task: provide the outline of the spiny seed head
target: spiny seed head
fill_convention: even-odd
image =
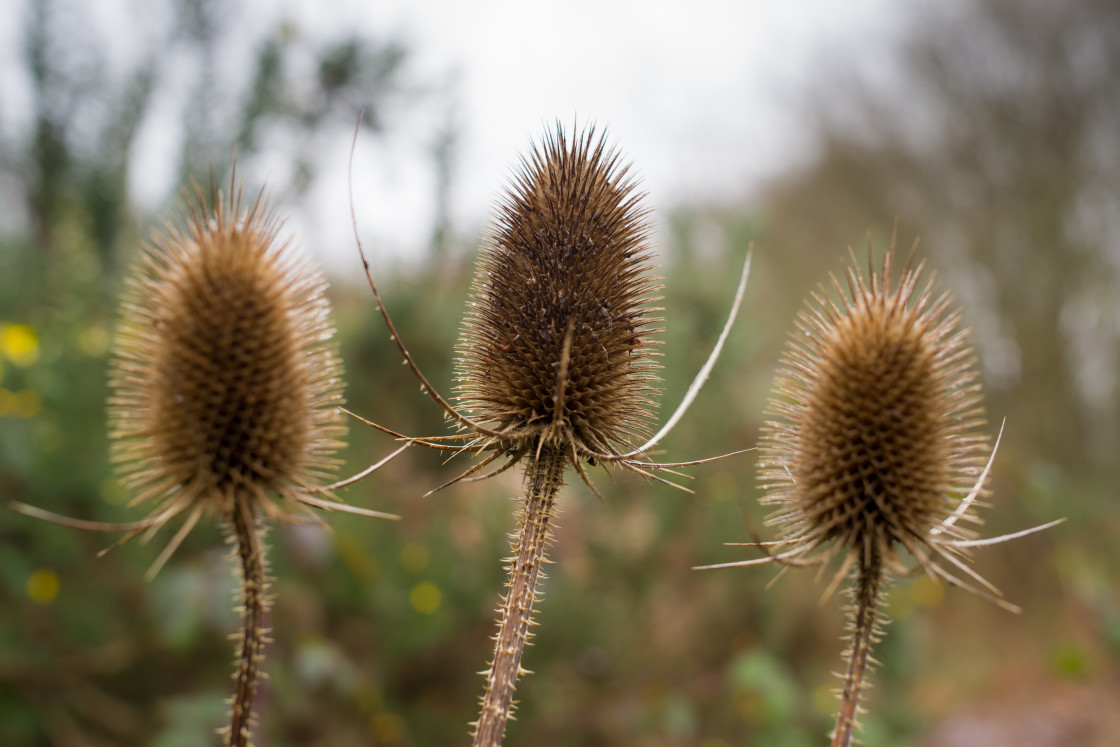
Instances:
[[[332,457],[345,430],[337,407],[341,402],[340,364],[332,341],[325,281],[308,260],[278,238],[279,223],[262,197],[243,210],[239,188],[224,206],[219,192],[212,210],[199,189],[185,207],[183,225],[168,225],[140,257],[129,283],[111,365],[109,411],[114,461],[140,501],[155,497],[171,507],[198,502],[228,517],[234,497],[245,496],[267,512],[276,511],[265,492],[287,496],[294,487],[314,482],[335,465]]]
[[[920,559],[931,540],[930,531],[952,510],[961,496],[970,492],[987,456],[987,439],[978,431],[984,424],[975,358],[948,292],[937,294],[932,277],[921,281],[924,263],[913,270],[908,262],[896,287],[891,288],[891,247],[878,276],[869,262],[865,277],[853,262],[847,269],[848,291],[833,277],[834,296],[822,287],[801,313],[778,372],[760,446],[760,477],[768,494],[763,502],[781,507],[768,521],[781,527],[785,546],[802,549],[797,558],[824,549],[822,563],[842,550],[866,552],[874,545],[889,562],[900,544]]]
[[[653,336],[658,319],[651,317],[660,287],[651,273],[648,215],[628,168],[592,129],[578,134],[570,144],[560,126],[538,147],[534,147],[497,207],[498,212],[482,250],[473,290],[472,308],[467,315],[458,350],[459,394],[468,414],[509,434],[509,449],[526,451],[543,437],[580,452],[615,453],[648,431],[657,381]]]

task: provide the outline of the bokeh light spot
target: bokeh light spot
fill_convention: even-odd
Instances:
[[[416,611],[422,614],[431,614],[438,610],[441,604],[442,596],[438,587],[434,584],[430,582],[422,582],[415,585],[410,592],[410,603]]]
[[[103,323],[95,323],[84,328],[78,335],[77,342],[79,349],[88,356],[95,357],[104,356],[108,351],[110,343],[109,331]]]
[[[48,604],[56,598],[60,590],[60,579],[54,571],[49,569],[39,569],[32,573],[28,578],[26,585],[26,590],[29,598],[34,602],[40,604]]]
[[[1089,674],[1092,658],[1090,653],[1081,645],[1075,642],[1067,641],[1055,645],[1050,652],[1050,658],[1053,669],[1058,674],[1066,678],[1077,679],[1085,677]]]
[[[911,589],[911,595],[914,601],[919,605],[932,608],[941,602],[944,596],[945,589],[943,585],[928,576],[924,575],[917,578],[914,582]]]
[[[120,505],[124,503],[129,496],[128,492],[118,478],[114,475],[109,475],[100,482],[99,489],[99,494],[104,501],[112,505]]]
[[[37,361],[39,356],[39,347],[37,335],[31,327],[21,324],[9,324],[0,326],[0,353],[17,365],[25,367],[31,365]]]

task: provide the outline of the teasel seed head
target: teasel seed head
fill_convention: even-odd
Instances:
[[[924,263],[912,266],[913,250],[896,285],[892,286],[893,239],[877,274],[868,248],[867,274],[861,274],[854,253],[846,270],[847,289],[832,275],[832,293],[822,287],[801,312],[778,371],[760,442],[759,473],[765,495],[761,502],[780,507],[766,521],[781,530],[776,543],[747,542],[765,552],[765,557],[707,566],[701,569],[737,567],[776,562],[784,566],[824,566],[841,553],[844,559],[824,594],[826,599],[851,570],[847,663],[831,747],[848,747],[853,743],[865,680],[874,663],[870,651],[882,635],[884,593],[892,572],[908,573],[899,553],[901,547],[930,575],[1018,613],[1018,608],[1001,599],[999,591],[965,562],[972,547],[1001,543],[1050,528],[1064,519],[998,537],[979,539],[959,522],[981,523],[975,511],[996,451],[989,454],[975,357],[949,293],[938,291],[931,273],[923,279]]]
[[[472,725],[474,747],[498,747],[514,707],[514,693],[527,643],[558,492],[567,464],[573,464],[586,484],[595,490],[580,462],[603,459],[644,475],[651,473],[632,459],[650,429],[658,380],[655,359],[657,279],[651,276],[648,216],[627,169],[591,128],[575,135],[570,144],[559,125],[540,147],[534,147],[497,207],[498,213],[482,251],[458,350],[458,389],[464,415],[456,418],[478,438],[464,448],[495,453],[451,482],[461,480],[500,455],[508,458],[501,470],[524,461],[525,489],[518,518],[519,528],[507,566],[507,591],[499,608],[499,623],[478,720]]]
[[[341,367],[333,344],[325,280],[311,262],[279,238],[280,223],[263,196],[243,208],[241,188],[231,188],[227,204],[219,191],[211,209],[200,188],[186,204],[182,225],[169,224],[140,257],[130,280],[111,363],[109,412],[114,462],[139,501],[158,500],[157,514],[189,511],[193,519],[210,510],[228,519],[236,498],[251,502],[254,515],[288,516],[269,496],[304,502],[297,490],[319,483],[336,464],[332,456],[346,430],[338,406],[342,401]]]
[[[930,563],[930,551],[945,557],[939,539],[965,539],[974,535],[953,523],[941,531],[936,529],[974,487],[983,495],[978,480],[988,455],[976,361],[949,293],[937,291],[932,275],[923,280],[924,262],[913,268],[908,261],[896,286],[890,285],[893,245],[877,275],[869,257],[867,275],[859,273],[854,255],[847,271],[847,292],[833,275],[834,296],[822,287],[799,317],[777,375],[760,446],[760,477],[767,494],[763,502],[780,507],[767,521],[782,528],[779,548],[792,560],[825,562],[846,549],[849,563],[874,549],[888,566],[897,565],[898,547],[906,548],[920,563]],[[971,505],[958,518],[978,522]]]
[[[546,440],[573,455],[619,454],[648,433],[658,384],[656,353],[658,279],[652,276],[649,217],[628,168],[591,128],[568,140],[559,125],[526,159],[497,207],[497,215],[482,250],[473,290],[473,301],[460,337],[457,380],[462,409],[472,420],[494,424],[509,452],[527,452]]]
[[[965,540],[973,534],[955,525],[958,519],[977,521],[972,504],[983,488],[987,447],[975,359],[948,292],[937,293],[932,277],[922,280],[924,265],[907,263],[896,286],[891,285],[893,241],[878,275],[868,255],[868,273],[861,275],[854,257],[847,271],[847,292],[833,275],[834,296],[822,288],[800,315],[777,376],[760,447],[760,475],[768,494],[763,501],[781,507],[768,521],[781,527],[777,551],[770,556],[792,565],[825,563],[841,552],[845,558],[826,593],[826,597],[854,565],[849,607],[849,642],[832,747],[849,747],[854,740],[863,688],[873,663],[870,650],[883,633],[881,609],[889,568],[904,571],[898,548],[905,548],[928,572],[967,587],[939,565],[940,558],[961,566],[956,556],[966,553],[950,539]]]

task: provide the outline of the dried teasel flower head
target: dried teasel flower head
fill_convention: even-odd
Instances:
[[[981,539],[957,522],[981,523],[974,513],[996,450],[988,454],[976,361],[949,293],[937,291],[932,274],[923,279],[924,264],[907,262],[896,285],[892,285],[893,242],[877,274],[869,253],[866,275],[861,273],[854,255],[846,271],[847,289],[832,276],[833,295],[822,287],[800,315],[778,372],[760,444],[759,470],[767,504],[780,507],[766,521],[781,531],[771,550],[756,541],[750,545],[767,550],[764,558],[722,564],[708,568],[752,565],[773,561],[789,566],[826,565],[839,554],[844,558],[825,594],[827,598],[851,569],[847,662],[832,747],[849,747],[853,742],[872,646],[881,636],[881,608],[890,571],[909,573],[899,553],[904,549],[929,575],[968,590],[1014,612],[1019,609],[999,598],[999,591],[965,563],[971,547],[999,543],[1053,526],[1061,520],[1000,537]]]
[[[978,481],[988,455],[976,361],[949,293],[937,291],[932,275],[923,280],[924,263],[904,268],[896,286],[891,285],[892,251],[885,256],[880,274],[869,263],[866,276],[859,272],[855,258],[847,269],[847,291],[833,275],[834,296],[821,287],[800,316],[777,375],[760,446],[760,478],[768,494],[763,502],[781,507],[767,522],[781,527],[780,545],[792,560],[825,562],[844,550],[851,560],[875,546],[888,564],[896,559],[899,546],[926,565],[931,551],[945,557],[938,540],[973,536],[953,523],[940,532],[935,529],[960,506],[960,498],[976,488],[973,498],[984,493]],[[956,518],[976,522],[972,500]]]
[[[461,411],[440,395],[416,365],[387,312],[358,240],[368,282],[390,335],[422,388],[463,431],[450,436],[413,438],[365,421],[405,442],[450,452],[489,455],[439,488],[492,477],[519,463],[524,466],[524,488],[517,513],[518,527],[507,563],[507,588],[498,611],[498,630],[478,719],[472,726],[474,747],[500,746],[514,703],[514,693],[530,631],[558,493],[569,464],[601,500],[583,465],[600,462],[687,490],[655,473],[712,460],[670,463],[649,463],[647,455],[673,428],[697,396],[721,350],[744,295],[750,264],[749,251],[728,320],[706,363],[665,425],[648,440],[658,383],[655,341],[660,286],[652,271],[648,219],[628,168],[590,127],[569,141],[559,124],[529,154],[503,196],[482,252],[458,348],[457,377]],[[500,457],[506,463],[478,477],[471,477]]]
[[[314,507],[388,518],[385,514],[316,497],[361,478],[365,473],[328,487],[317,485],[335,465],[334,455],[343,434],[340,364],[332,341],[325,281],[311,263],[278,238],[280,224],[263,197],[243,208],[241,189],[232,180],[228,201],[215,189],[213,207],[199,188],[187,202],[182,224],[169,224],[141,256],[130,279],[111,362],[109,414],[114,459],[125,483],[135,491],[134,503],[158,503],[145,520],[116,524],[73,519],[19,503],[15,510],[64,525],[89,530],[126,532],[122,542],[185,513],[186,520],[148,572],[153,577],[204,514],[213,514],[228,531],[241,580],[237,601],[242,616],[229,725],[221,731],[228,747],[248,747],[254,722],[253,705],[268,632],[264,622],[271,600],[263,539],[265,518],[292,521],[291,509]]]
[[[159,500],[156,517],[189,512],[188,528],[206,511],[229,517],[235,500],[248,500],[256,513],[283,519],[289,516],[269,495],[306,504],[311,499],[301,491],[321,481],[336,464],[332,457],[343,435],[341,366],[333,344],[325,280],[308,259],[278,237],[279,223],[263,196],[245,208],[240,188],[231,188],[227,204],[218,192],[212,209],[200,188],[187,203],[182,226],[169,224],[138,261],[129,284],[111,363],[109,412],[114,462],[139,501]]]
[[[651,273],[648,212],[626,166],[592,129],[576,134],[570,143],[559,126],[527,157],[498,205],[497,214],[482,251],[473,290],[473,302],[461,332],[458,367],[459,393],[465,414],[501,432],[510,450],[526,453],[544,441],[552,442],[573,457],[626,452],[648,435],[658,383],[654,335],[660,319],[654,317],[660,286]]]
[[[331,457],[346,432],[338,406],[342,401],[341,366],[332,341],[325,281],[306,259],[277,237],[279,224],[262,198],[244,210],[239,192],[223,207],[220,196],[211,213],[201,193],[189,208],[184,228],[170,227],[140,261],[118,333],[110,381],[113,395],[110,401],[111,432],[117,444],[112,457],[142,498],[176,490],[181,501],[204,496],[221,502],[237,491],[289,493],[292,488],[320,480],[336,463]]]

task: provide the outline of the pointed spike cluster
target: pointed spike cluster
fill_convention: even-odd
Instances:
[[[452,417],[482,437],[478,449],[509,457],[504,469],[519,461],[525,462],[525,491],[513,556],[507,563],[508,590],[498,611],[499,627],[474,738],[476,747],[501,745],[518,677],[527,672],[519,663],[531,636],[531,610],[540,597],[538,589],[556,496],[568,462],[576,464],[581,478],[590,485],[580,460],[606,457],[635,472],[653,476],[622,455],[649,435],[658,383],[654,335],[659,331],[655,307],[660,287],[651,273],[648,217],[627,167],[592,129],[578,134],[570,141],[559,126],[525,160],[500,204],[481,256],[458,349],[459,397],[470,420],[455,412]],[[470,479],[488,460],[447,483]]]
[[[901,555],[906,552],[932,577],[971,591],[1008,609],[1018,609],[1000,599],[998,590],[967,565],[969,547],[981,545],[974,531],[960,525],[981,523],[976,513],[995,451],[989,459],[976,360],[949,293],[936,290],[932,272],[923,278],[925,263],[906,262],[896,284],[892,285],[894,241],[877,272],[869,251],[865,273],[853,253],[844,273],[845,283],[831,275],[831,290],[821,286],[801,312],[778,371],[760,443],[759,476],[765,495],[761,502],[778,508],[766,520],[781,531],[777,543],[750,542],[767,557],[707,567],[729,567],[774,561],[787,568],[814,565],[822,572],[839,556],[841,565],[827,586],[826,599],[851,572],[849,647],[832,747],[848,747],[854,738],[866,674],[875,663],[870,651],[881,636],[883,593],[891,572],[908,574]],[[995,539],[1001,542],[1050,525]]]
[[[862,548],[871,543],[881,549],[886,565],[894,564],[899,547],[918,552],[939,542],[940,531],[961,540],[975,534],[956,525],[934,531],[956,506],[952,497],[969,493],[988,458],[975,357],[947,293],[936,293],[932,280],[921,281],[922,264],[913,270],[908,264],[896,286],[891,286],[891,255],[887,253],[881,273],[859,274],[854,264],[847,269],[847,290],[833,277],[835,296],[822,289],[798,318],[798,333],[792,336],[777,377],[760,448],[760,479],[767,493],[763,503],[779,507],[767,522],[781,527],[783,544],[799,559],[830,560],[841,547]],[[958,514],[959,520],[977,522],[974,511]]]
[[[268,494],[290,499],[296,504],[326,508],[339,506],[306,494],[303,487],[323,480],[332,469],[345,427],[341,411],[341,367],[331,337],[325,279],[306,259],[278,239],[279,223],[262,198],[244,210],[240,190],[231,190],[228,204],[217,194],[212,209],[200,190],[187,207],[183,226],[170,225],[143,255],[130,282],[111,369],[109,410],[114,462],[139,501],[160,500],[156,513],[190,511],[187,521],[152,567],[155,572],[205,512],[214,513],[228,524],[240,571],[239,603],[243,620],[226,738],[231,747],[248,746],[254,721],[253,706],[267,635],[263,620],[270,602],[261,517],[290,518]]]
[[[199,501],[221,516],[230,516],[232,496],[272,493],[300,500],[296,487],[321,481],[334,467],[346,426],[338,407],[342,402],[341,366],[332,341],[325,280],[306,257],[278,238],[279,220],[261,197],[245,209],[238,189],[225,204],[219,193],[212,208],[200,190],[187,205],[183,226],[170,224],[141,257],[130,280],[111,366],[109,412],[114,462],[139,501],[155,500],[184,509]],[[262,499],[257,506],[272,511],[276,504]]]
[[[648,434],[657,392],[655,353],[659,319],[652,316],[661,286],[651,274],[648,212],[618,155],[590,130],[576,135],[571,142],[560,127],[526,158],[501,203],[482,252],[474,284],[472,305],[465,321],[459,347],[459,393],[464,409],[518,440],[539,445],[542,432],[554,440],[575,443],[581,451],[615,453]]]
[[[263,197],[244,207],[241,188],[232,185],[227,199],[217,191],[212,205],[200,188],[187,200],[180,223],[171,222],[142,253],[129,279],[110,367],[109,419],[113,462],[134,496],[130,504],[156,503],[146,520],[117,524],[72,519],[20,504],[14,507],[24,513],[75,528],[126,533],[119,543],[142,534],[146,540],[179,514],[188,517],[148,571],[151,579],[206,514],[229,526],[241,576],[238,604],[243,617],[229,726],[223,731],[230,747],[246,747],[254,720],[253,702],[268,633],[262,621],[269,605],[268,574],[262,539],[264,518],[295,521],[314,508],[386,516],[314,496],[331,488],[315,488],[334,468],[343,433],[341,366],[332,340],[325,280],[308,260],[279,239],[280,223]]]
[[[514,559],[509,565],[509,591],[499,608],[499,630],[479,720],[473,724],[475,746],[500,746],[517,678],[526,671],[519,662],[533,622],[530,617],[548,538],[554,496],[568,464],[573,464],[581,479],[601,498],[582,463],[621,467],[651,480],[692,492],[656,474],[703,461],[659,465],[644,459],[644,453],[666,435],[695,398],[717,358],[742,299],[750,266],[749,253],[728,321],[713,352],[667,425],[649,440],[659,383],[657,357],[659,279],[652,276],[649,216],[627,167],[592,127],[568,139],[559,124],[523,162],[503,198],[481,252],[470,306],[459,340],[456,378],[461,410],[453,407],[435,390],[413,360],[385,309],[356,230],[356,212],[351,198],[355,237],[370,288],[389,334],[425,393],[462,429],[467,445],[445,445],[442,438],[410,438],[370,424],[407,442],[457,453],[492,453],[440,487],[484,479],[524,463],[526,489]],[[474,476],[498,457],[507,460],[499,468]]]

